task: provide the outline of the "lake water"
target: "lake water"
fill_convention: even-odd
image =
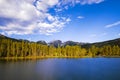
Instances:
[[[8,62],[4,61],[0,61],[0,80],[120,80],[120,58],[83,58],[81,59],[47,59],[39,60],[15,61],[10,61]]]

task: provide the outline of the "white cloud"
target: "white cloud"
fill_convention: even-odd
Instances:
[[[39,13],[36,9],[31,3],[27,2],[28,0],[27,1],[21,0],[1,0],[0,3],[0,17],[10,18],[19,19],[21,21],[33,20],[34,19],[38,17],[39,16],[41,15]]]
[[[104,27],[108,28],[113,27],[120,25],[120,21],[118,21],[112,24],[107,25]]]
[[[57,12],[59,12],[63,10],[62,8],[55,8],[54,10]]]
[[[50,34],[57,32],[63,28],[65,24],[69,22],[70,20],[66,18],[63,19],[58,16],[54,16],[47,12],[49,8],[51,8],[57,4],[58,2],[58,0],[40,0],[36,1],[35,5],[37,6],[34,6],[33,4],[34,0],[0,0],[0,17],[7,19],[11,19],[12,20],[8,22],[8,23],[4,25],[0,25],[0,30],[2,31],[1,33],[10,35],[13,34],[21,35],[25,34],[29,34],[38,33],[47,35]]]
[[[19,35],[30,34],[38,33],[48,35],[50,35],[54,33],[58,32],[63,29],[64,25],[70,22],[71,20],[70,18],[62,17],[61,17],[58,15],[52,15],[49,13],[49,9],[54,7],[56,10],[57,11],[61,11],[64,9],[62,8],[63,6],[65,10],[66,8],[67,10],[69,6],[74,6],[76,4],[88,4],[99,3],[105,0],[53,0],[55,1],[51,0],[0,0],[0,18],[9,19],[8,21],[7,19],[7,24],[1,25],[0,26],[0,30],[2,34],[6,34],[10,35],[15,34]]]
[[[10,35],[13,34],[21,35],[24,34],[32,34],[35,28],[35,25],[33,24],[28,25],[25,27],[17,23],[10,23],[5,26],[0,26],[0,30],[3,30],[3,33],[6,34]]]
[[[57,8],[55,8],[56,13],[57,12],[61,11],[65,9],[68,9],[69,6],[75,6],[77,4],[83,5],[90,4],[88,5],[94,4],[98,4],[102,2],[104,2],[104,0],[59,0],[58,5],[57,3]]]
[[[97,4],[103,2],[105,0],[80,0],[80,2],[79,3],[84,5],[85,4],[92,4],[96,3]]]
[[[70,22],[72,20],[69,18],[65,20],[67,21],[65,22]]]
[[[59,0],[53,0],[55,1],[51,0],[38,0],[36,4],[37,9],[41,11],[45,12],[49,9],[47,8],[50,8],[54,6],[58,3]]]
[[[59,21],[59,18],[55,18],[57,19],[53,22],[49,23],[45,22],[42,22],[38,24],[40,34],[41,33],[42,34],[51,35],[53,33],[58,32],[63,29],[64,25],[70,21],[70,19],[69,18],[65,20],[64,19],[61,21]]]
[[[81,16],[76,17],[79,19],[83,19],[85,17]]]
[[[90,4],[97,4],[103,2],[105,0],[61,0],[58,5],[58,6],[63,5],[69,5],[67,4],[74,6],[76,4],[83,4],[81,5]]]

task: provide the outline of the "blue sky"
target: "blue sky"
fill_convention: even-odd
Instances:
[[[27,39],[33,41],[46,40],[44,41],[50,42],[48,41],[58,40],[67,41],[69,40],[81,42],[96,42],[108,40],[118,38],[120,37],[120,0],[1,0],[0,3],[0,33],[13,38],[22,39]]]

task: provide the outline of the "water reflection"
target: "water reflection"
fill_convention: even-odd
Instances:
[[[11,61],[0,61],[0,80],[120,80],[120,62],[120,58],[90,58],[84,59],[85,58],[81,59],[52,59],[34,60],[29,60]]]

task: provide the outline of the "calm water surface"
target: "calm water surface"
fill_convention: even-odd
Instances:
[[[0,61],[0,80],[120,80],[120,58],[86,58],[84,59],[49,59],[39,60],[17,61],[10,61],[8,62],[4,61]]]

